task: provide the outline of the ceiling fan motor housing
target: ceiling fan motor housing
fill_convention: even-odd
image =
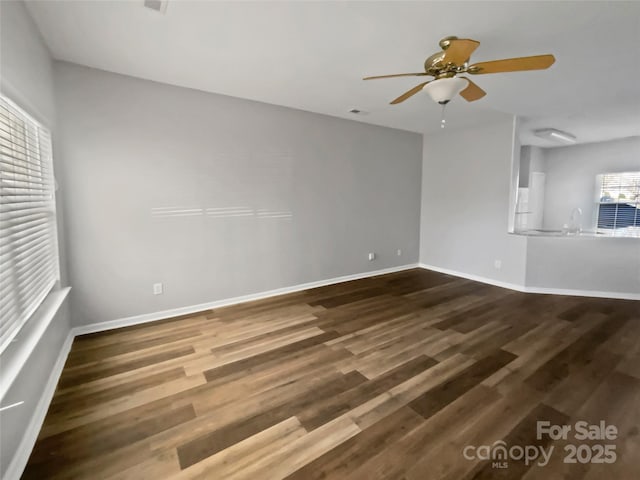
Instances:
[[[442,65],[442,59],[444,58],[445,52],[439,52],[430,56],[426,59],[424,64],[425,72],[429,72],[437,69],[437,67]]]

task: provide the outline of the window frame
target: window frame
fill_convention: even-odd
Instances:
[[[0,217],[2,224],[0,235],[1,256],[0,268],[5,271],[0,273],[4,285],[0,285],[2,295],[13,298],[0,301],[3,312],[0,322],[0,355],[13,342],[50,294],[60,283],[60,257],[58,241],[58,223],[55,192],[57,188],[54,173],[52,139],[50,130],[4,93],[0,93],[0,129],[2,129],[0,141],[0,184]],[[28,198],[19,201],[23,206],[15,207],[16,199],[11,195],[20,195]],[[23,233],[30,229],[34,231],[33,239]],[[18,262],[23,270],[17,273]],[[27,193],[18,194],[19,188]],[[24,284],[25,279],[34,281]],[[32,223],[32,228],[23,226]]]
[[[636,171],[610,172],[601,173],[596,175],[595,190],[595,201],[596,205],[595,216],[595,231],[599,234],[607,235],[613,237],[619,237],[640,238],[640,170]],[[631,181],[636,183],[630,187],[635,199],[625,200],[621,201],[619,192],[617,198],[611,197],[611,201],[603,201],[607,186],[605,182],[605,177],[621,177],[625,175],[631,175]],[[628,205],[635,208],[633,224],[620,227],[615,226],[620,215],[618,212],[621,205]],[[615,211],[612,216],[613,220],[613,227],[601,227],[601,214],[603,205],[610,206],[615,205]],[[614,182],[618,189],[625,183],[621,179]]]

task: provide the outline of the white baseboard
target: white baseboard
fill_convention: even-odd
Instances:
[[[4,480],[18,480],[21,476],[25,468],[45,419],[46,414],[54,394],[59,379],[61,375],[75,336],[71,329],[67,336],[60,352],[53,366],[48,380],[29,423],[26,429],[14,456],[5,473]]]
[[[419,263],[419,267],[425,269],[492,285],[517,291],[525,293],[550,294],[557,295],[590,297],[620,299],[633,300],[640,300],[640,294],[635,293],[598,291],[537,287],[521,285],[497,280],[481,276],[439,267],[422,263]]]
[[[611,292],[603,291],[583,290],[561,289],[555,288],[535,287],[525,287],[525,291],[528,293],[549,294],[571,296],[580,296],[589,297],[606,298],[628,300],[640,300],[640,294],[623,292]]]
[[[524,292],[526,291],[523,286],[516,284],[497,280],[486,277],[476,275],[435,266],[422,263],[419,263],[419,267],[424,269],[446,274],[471,280],[504,288]]]
[[[414,263],[395,267],[349,275],[312,282],[241,296],[195,305],[128,317],[76,327],[72,330],[75,335],[81,335],[130,326],[195,313],[201,311],[253,301],[319,287],[381,275],[402,271],[418,267],[418,263]]]

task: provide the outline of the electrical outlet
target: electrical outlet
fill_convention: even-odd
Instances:
[[[494,259],[494,268],[498,270],[500,270],[502,265],[502,263],[500,259],[496,259],[495,261]]]
[[[373,261],[376,257],[376,254],[372,252],[368,254],[368,259],[369,261]]]
[[[397,249],[397,256],[401,256],[402,255],[402,251],[401,249]]]
[[[155,295],[159,295],[163,293],[163,284],[161,283],[157,283],[153,284],[153,294]]]

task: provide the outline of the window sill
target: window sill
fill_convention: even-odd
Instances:
[[[584,231],[578,234],[563,233],[561,230],[553,231],[531,230],[510,232],[510,234],[519,236],[532,237],[559,238],[597,238],[620,239],[640,239],[640,236],[622,235],[613,235],[605,233],[600,233],[589,231]]]
[[[71,288],[66,287],[51,292],[14,339],[0,355],[0,403],[3,399],[41,339],[44,333],[59,310],[62,304],[68,295]]]

